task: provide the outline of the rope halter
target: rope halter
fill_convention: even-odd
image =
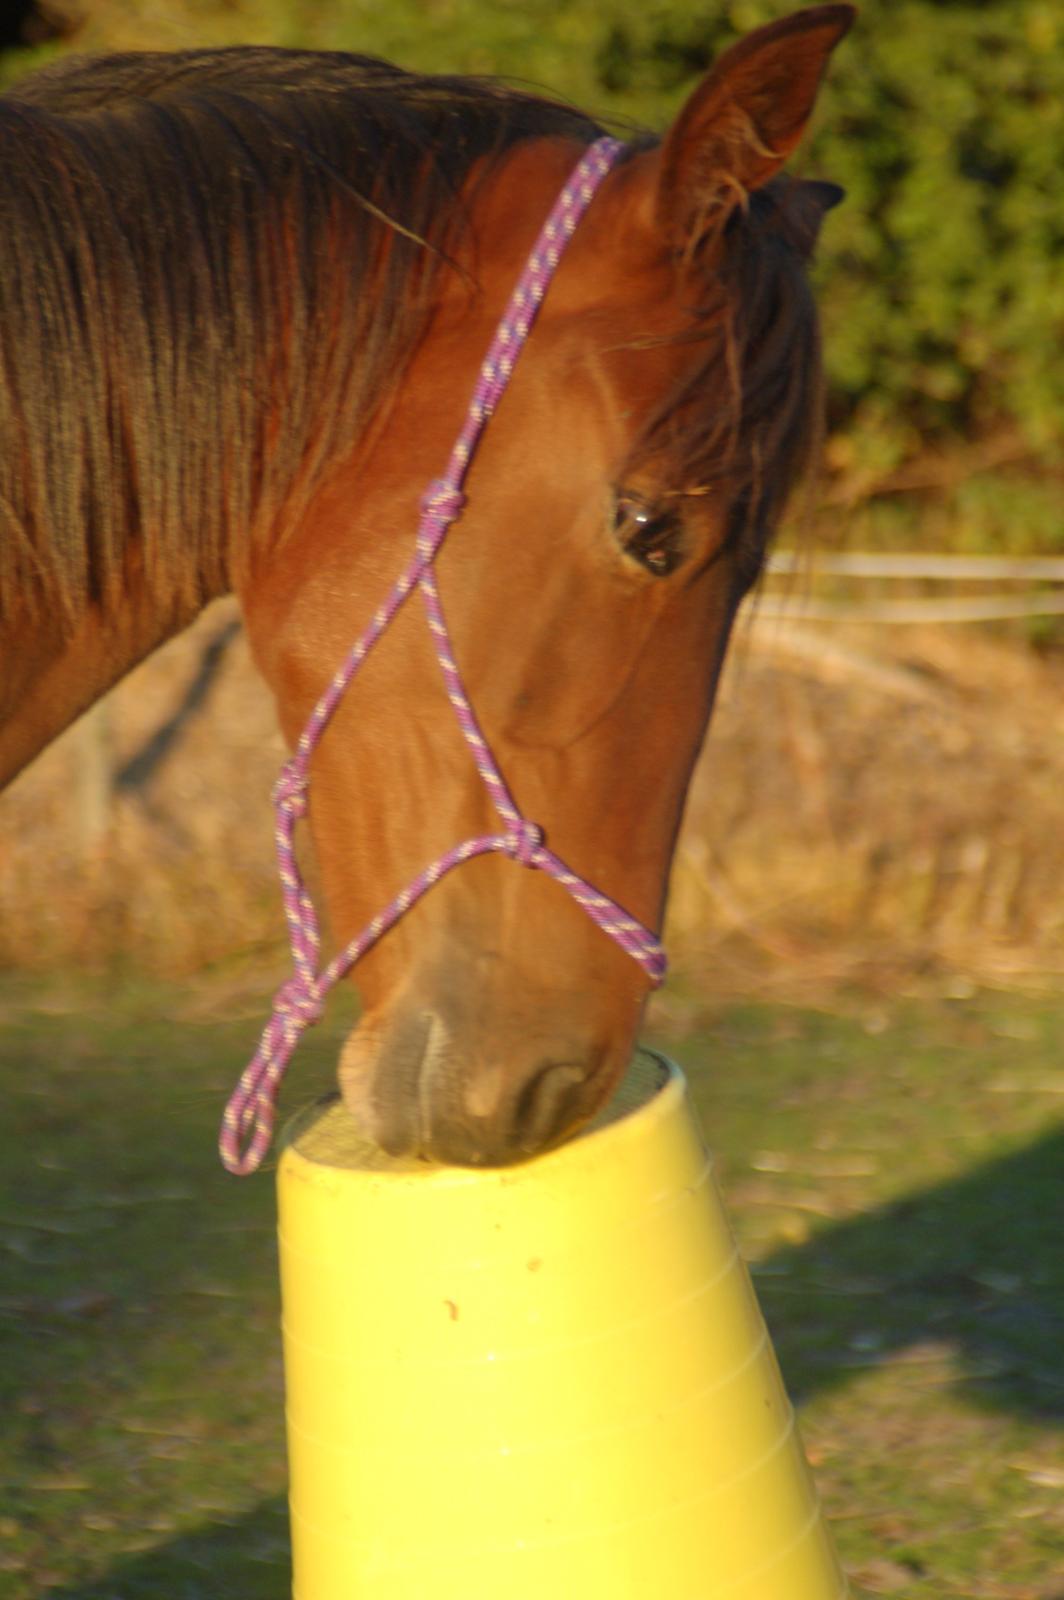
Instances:
[[[560,884],[597,924],[641,966],[654,987],[663,981],[667,961],[658,937],[607,896],[574,872],[546,846],[543,829],[520,812],[503,778],[464,688],[442,608],[433,563],[449,528],[466,505],[462,485],[479,440],[507,384],[564,249],[599,186],[625,147],[614,139],[604,137],[591,145],[570,175],[538,237],[483,362],[463,427],[442,476],[432,481],[423,493],[414,555],[320,697],[274,789],[276,849],[294,973],[279,990],[256,1052],[225,1108],[219,1142],[222,1164],[239,1176],[257,1170],[271,1142],[279,1085],[302,1031],[320,1019],[328,993],[414,904],[455,867],[484,853],[501,853],[525,868],[542,870]],[[307,814],[310,760],[333,713],[366,658],[415,588],[419,589],[447,693],[463,736],[505,831],[467,839],[431,863],[322,969],[318,964],[320,937],[315,910],[304,883],[294,850],[294,825]]]

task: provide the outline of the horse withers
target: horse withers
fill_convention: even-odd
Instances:
[[[545,218],[601,127],[573,109],[486,81],[417,76],[355,56],[236,48],[69,60],[27,79],[1,100],[0,265],[0,779],[8,779],[135,663],[223,592],[238,593],[253,650],[292,744],[410,554],[425,491],[447,461],[495,327]],[[677,829],[737,605],[758,575],[773,529],[818,435],[818,326],[804,271],[823,215],[839,192],[782,172],[805,130],[830,53],[854,20],[851,6],[824,4],[749,34],[719,59],[661,141],[637,137],[613,158],[556,268],[532,333],[464,478],[462,516],[432,560],[465,693],[522,819],[536,819],[550,851],[515,833],[517,861],[562,860],[643,931],[659,929]],[[627,1062],[648,987],[647,971],[545,872],[520,870],[499,850],[450,870],[358,963],[363,1014],[338,1066],[344,1098],[365,1130],[388,1150],[471,1164],[502,1164],[548,1147],[594,1115]],[[343,944],[433,858],[493,826],[492,797],[471,761],[425,619],[404,605],[324,727],[309,768],[309,817],[332,928]]]

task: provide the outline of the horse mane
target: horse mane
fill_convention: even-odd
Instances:
[[[691,321],[681,339],[697,352],[682,368],[676,385],[645,425],[626,467],[652,461],[678,498],[718,494],[725,487],[733,508],[729,542],[738,555],[738,580],[743,591],[758,578],[770,537],[789,495],[814,460],[822,431],[822,369],[819,315],[806,272],[812,241],[804,236],[799,181],[782,174],[744,198],[721,226],[700,238],[687,263]]]
[[[309,493],[326,465],[357,439],[425,330],[434,278],[461,234],[471,174],[482,180],[519,141],[555,134],[590,142],[601,130],[590,118],[564,105],[490,81],[413,74],[357,55],[239,47],[74,59],[43,69],[0,99],[0,617],[15,608],[57,612],[70,627],[89,603],[115,601],[134,561],[148,584],[186,611],[227,584],[279,510]]]
[[[24,80],[0,99],[0,615],[16,609],[55,613],[70,628],[88,605],[116,602],[135,562],[137,575],[185,616],[232,581],[284,510],[290,524],[330,463],[351,448],[399,379],[428,322],[436,275],[452,258],[467,221],[470,180],[485,182],[508,152],[524,140],[560,135],[588,144],[602,129],[578,110],[491,80],[417,75],[360,55],[237,47],[68,59]],[[739,474],[747,544],[773,516],[808,454],[815,427],[819,358],[816,313],[786,216],[787,179],[776,179],[731,217],[724,256],[701,276],[692,262],[694,360],[645,432],[639,450],[670,457],[680,492],[701,493]]]

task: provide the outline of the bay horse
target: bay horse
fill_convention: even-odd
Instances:
[[[447,459],[502,306],[568,174],[604,131],[582,112],[495,82],[414,74],[356,55],[240,48],[73,59],[31,75],[0,99],[0,782],[6,781],[137,662],[226,591],[239,596],[249,640],[290,744],[406,558],[423,490]],[[822,217],[840,191],[783,173],[807,126],[830,54],[854,20],[851,6],[827,3],[751,32],[719,58],[662,139],[635,136],[612,162],[563,256],[511,383],[469,469],[463,515],[435,561],[463,680],[511,792],[560,855],[651,931],[660,927],[676,833],[738,603],[757,577],[781,510],[817,439],[819,328],[805,272]],[[647,974],[544,874],[486,854],[450,874],[360,962],[361,1020],[340,1053],[341,1092],[364,1130],[389,1151],[466,1164],[503,1164],[547,1148],[595,1114],[629,1057],[648,987]],[[314,751],[309,820],[333,934],[345,940],[431,856],[490,822],[490,803],[456,728],[423,618],[403,608]]]

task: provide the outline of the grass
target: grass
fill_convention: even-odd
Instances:
[[[1064,1379],[1059,1362],[1064,1320],[1061,1004],[986,995],[842,1015],[753,1005],[677,1006],[663,1013],[657,1037],[686,1067],[757,1284],[842,1556],[860,1592],[940,1600],[1060,1600],[1064,1593]],[[271,1181],[228,1179],[213,1155],[217,1114],[257,1030],[261,1005],[233,994],[9,977],[0,984],[0,1077],[6,1109],[0,1148],[0,1588],[4,1600],[217,1600],[280,1600],[288,1594],[281,1387]],[[285,1096],[290,1108],[326,1086],[345,1018],[334,1016],[304,1045]]]

